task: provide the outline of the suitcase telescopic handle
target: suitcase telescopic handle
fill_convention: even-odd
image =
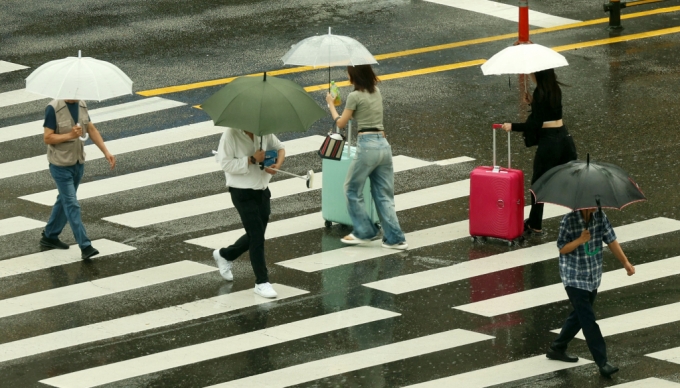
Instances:
[[[499,171],[500,167],[497,165],[496,154],[496,129],[502,129],[503,124],[492,124],[493,132],[493,163],[494,171]],[[511,169],[511,150],[510,133],[508,130],[508,137],[507,141],[508,145],[508,168]]]

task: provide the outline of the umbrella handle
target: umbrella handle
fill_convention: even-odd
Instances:
[[[89,138],[89,133],[86,128],[84,132],[84,136],[79,136],[79,139],[84,142],[85,140],[86,142]],[[77,126],[80,127],[81,127],[80,123],[77,123]]]

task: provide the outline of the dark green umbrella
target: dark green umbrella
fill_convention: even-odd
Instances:
[[[317,120],[329,114],[317,104],[301,86],[291,81],[274,77],[267,77],[265,72],[263,77],[241,77],[236,79],[203,102],[201,107],[212,119],[215,125],[236,128],[252,133],[258,136],[286,132],[304,132]]]
[[[621,209],[631,203],[647,200],[637,184],[630,178],[629,174],[619,167],[608,163],[596,163],[590,162],[589,154],[586,161],[572,161],[555,167],[545,173],[531,186],[531,190],[537,202],[557,204],[574,210],[603,207],[608,208]]]

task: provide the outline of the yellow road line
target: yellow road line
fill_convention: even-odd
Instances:
[[[628,7],[642,5],[647,4],[661,2],[665,0],[639,0],[641,1],[627,2],[625,3],[627,8]]]
[[[516,38],[516,33],[506,34],[483,38],[461,41],[452,43],[390,53],[375,55],[376,60],[380,60],[408,56],[454,48]],[[147,97],[167,94],[171,93],[227,84],[238,77],[225,78],[194,83],[160,88],[136,92],[138,94]],[[558,31],[606,23],[610,22],[608,18],[601,18],[588,21],[573,23],[560,26],[531,30],[530,34],[537,34]],[[675,6],[623,15],[621,17],[622,20],[673,12],[680,11],[680,6]],[[318,69],[321,67],[303,66],[269,71],[267,73],[274,76],[279,75],[297,73]],[[245,76],[261,76],[261,73],[250,74]],[[640,0],[643,1],[653,1],[651,0]]]
[[[665,35],[680,32],[680,27],[675,27],[664,29],[629,35],[591,41],[553,47],[552,49],[559,52],[584,48],[604,45]],[[477,60],[469,61],[432,67],[415,70],[396,73],[379,76],[381,81],[434,73],[481,65],[486,62],[486,58]],[[309,92],[328,89],[328,84],[318,85],[305,87],[305,90]],[[342,82],[335,82],[340,87],[351,85],[347,80]]]

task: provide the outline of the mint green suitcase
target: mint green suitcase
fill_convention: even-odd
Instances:
[[[325,226],[329,227],[334,223],[352,226],[352,223],[347,208],[346,198],[344,190],[344,184],[350,164],[356,152],[356,147],[350,146],[351,136],[348,136],[348,140],[345,144],[341,160],[337,161],[335,160],[323,159],[322,166],[322,216],[325,221]],[[379,226],[379,219],[371,193],[370,188],[370,180],[367,179],[363,192],[364,200],[368,214],[375,224]],[[348,134],[351,133],[351,123],[348,129]]]

